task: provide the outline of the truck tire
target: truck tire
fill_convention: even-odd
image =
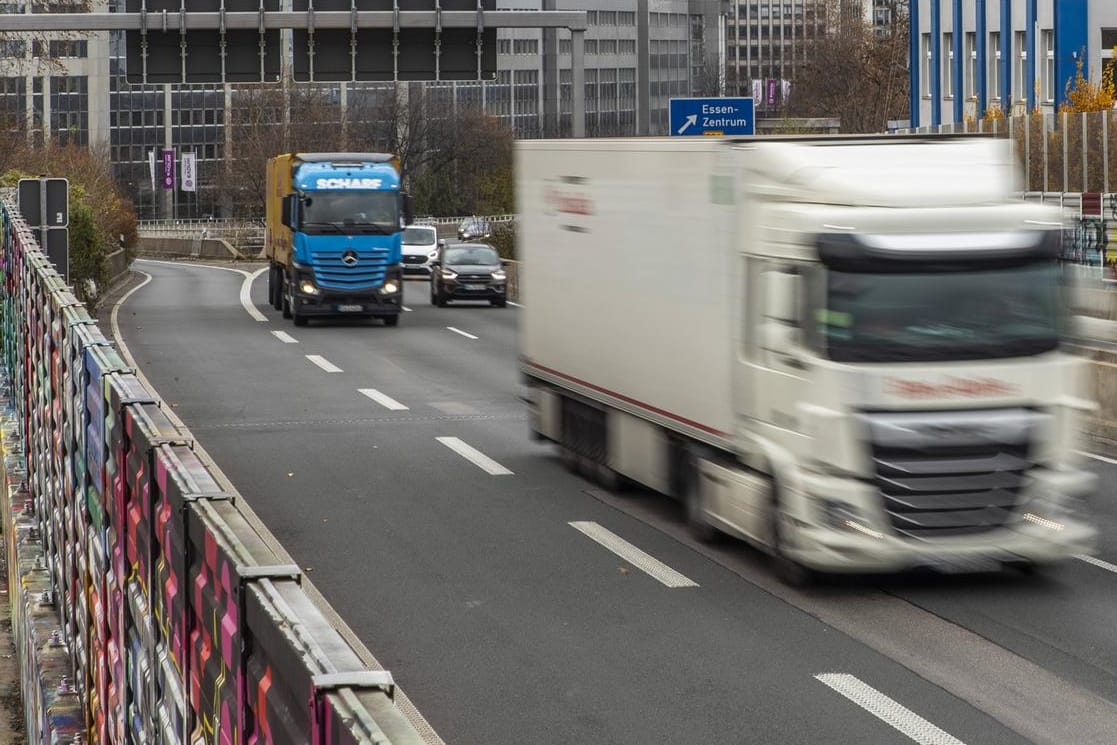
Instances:
[[[383,318],[384,325],[388,327],[394,327],[398,326],[400,318],[398,314],[395,315],[385,316]]]
[[[703,502],[699,480],[699,473],[695,459],[691,456],[687,461],[684,498],[686,513],[687,527],[692,536],[701,543],[714,543],[720,536],[720,532],[707,521],[703,513]]]
[[[276,310],[282,310],[283,304],[283,295],[282,270],[274,264],[269,266],[268,282],[269,304]]]
[[[776,577],[787,586],[795,588],[804,588],[813,584],[817,578],[817,573],[787,556],[782,549],[783,540],[780,517],[781,511],[779,504],[779,486],[776,482],[773,486],[774,499],[769,514],[769,528],[772,538],[771,555],[771,566]]]
[[[298,327],[302,327],[307,326],[309,320],[307,316],[294,312],[292,317],[294,325]]]
[[[285,319],[292,319],[292,312],[290,298],[287,292],[287,283],[285,277],[281,285],[281,300],[280,300],[282,316]]]

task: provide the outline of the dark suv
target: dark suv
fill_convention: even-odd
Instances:
[[[504,307],[507,302],[507,290],[506,275],[499,255],[492,246],[482,243],[459,243],[451,244],[441,243],[436,260],[432,262],[431,281],[431,301],[432,305],[445,306],[448,300],[488,300],[493,306]]]

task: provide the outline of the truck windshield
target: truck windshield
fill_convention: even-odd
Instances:
[[[1062,330],[1063,307],[1060,272],[1054,261],[973,272],[926,273],[885,273],[877,274],[828,271],[825,306],[815,312],[816,330],[831,359],[848,362],[966,360],[987,359],[1034,355],[1057,348]]]
[[[303,196],[302,231],[308,233],[364,232],[379,233],[393,233],[399,231],[400,227],[398,198],[396,192],[382,191],[339,190],[308,192]]]

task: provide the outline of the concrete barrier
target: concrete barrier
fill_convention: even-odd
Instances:
[[[152,258],[182,258],[224,260],[244,260],[248,258],[237,248],[224,239],[216,238],[141,237],[138,242],[137,255]]]

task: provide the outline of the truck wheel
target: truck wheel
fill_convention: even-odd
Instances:
[[[816,573],[788,557],[782,550],[783,541],[778,499],[773,501],[769,514],[769,529],[772,542],[771,549],[771,562],[774,573],[780,581],[789,586],[796,588],[803,588],[813,584],[817,577]],[[774,490],[778,492],[778,486]]]
[[[307,326],[308,322],[308,317],[302,314],[294,313],[293,316],[293,321],[294,325],[298,327],[302,327]]]
[[[290,298],[287,292],[287,283],[285,277],[280,289],[281,295],[281,300],[280,300],[282,316],[285,319],[292,319],[292,312]]]
[[[446,297],[440,294],[437,294],[435,300],[435,302],[438,307],[446,307],[448,302]]]
[[[693,459],[688,459],[686,478],[685,502],[687,525],[690,533],[698,541],[704,543],[713,543],[720,535],[719,531],[708,522],[703,511],[704,506],[701,491],[697,466]]]
[[[282,310],[283,304],[283,295],[282,272],[279,267],[272,265],[269,268],[268,282],[269,304],[276,310]]]
[[[502,308],[506,307],[507,303],[507,298],[500,298],[491,300],[491,305],[495,307]]]
[[[396,327],[399,323],[399,316],[397,313],[396,315],[386,316],[383,317],[383,321],[385,326],[392,327]]]

